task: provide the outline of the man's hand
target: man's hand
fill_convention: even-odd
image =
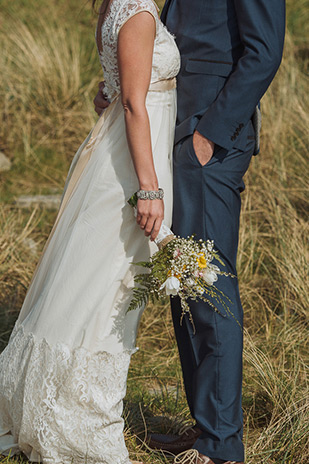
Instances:
[[[95,108],[96,113],[100,116],[104,110],[108,107],[110,103],[109,102],[104,96],[103,94],[104,84],[105,86],[104,81],[100,81],[102,82],[99,82],[99,90],[96,96],[93,101]]]
[[[193,135],[193,147],[196,155],[198,159],[202,166],[206,165],[209,162],[213,155],[214,149],[214,142],[211,141],[205,137],[196,130]]]

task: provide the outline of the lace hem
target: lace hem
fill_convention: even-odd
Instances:
[[[91,353],[82,347],[72,350],[64,344],[58,344],[52,348],[44,339],[38,341],[32,333],[27,334],[22,325],[15,327],[7,347],[0,356],[0,431],[9,431],[11,443],[18,444],[18,449],[23,452],[32,460],[40,460],[47,463],[80,463],[125,464],[130,463],[124,440],[123,431],[124,424],[121,416],[126,388],[127,375],[131,354],[136,350],[127,350],[115,355],[105,352]],[[5,450],[4,436],[0,442],[0,452]]]

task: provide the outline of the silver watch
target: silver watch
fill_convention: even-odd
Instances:
[[[138,199],[146,200],[150,200],[163,199],[164,197],[164,192],[162,188],[160,188],[156,191],[150,191],[142,190],[138,190],[136,194]]]

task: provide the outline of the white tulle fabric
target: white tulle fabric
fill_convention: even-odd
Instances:
[[[35,273],[7,347],[0,356],[0,453],[5,454],[23,451],[30,460],[51,464],[76,463],[130,464],[124,439],[122,411],[127,375],[131,354],[136,351],[136,335],[143,308],[127,313],[137,269],[132,263],[148,259],[155,249],[137,225],[132,208],[127,204],[127,200],[138,188],[138,182],[128,147],[122,106],[119,97],[107,111],[100,135],[95,141],[93,150],[51,234]],[[176,94],[174,89],[163,92],[149,92],[146,103],[150,122],[154,162],[160,186],[165,190],[165,224],[170,227],[172,208],[172,155],[176,110]],[[99,58],[106,70],[110,92],[119,91],[118,72],[115,66],[117,33],[124,22],[141,8],[156,14],[152,0],[113,0],[107,21],[103,26],[104,51]],[[153,73],[154,79],[174,77],[179,70],[179,54],[171,36],[157,19],[157,32]],[[71,172],[89,141],[90,133],[74,157]]]
[[[151,81],[152,83],[164,79],[172,78],[178,74],[180,63],[180,57],[173,37],[159,19],[158,14],[157,7],[152,0],[113,0],[101,30],[102,51],[98,46],[100,59],[104,74],[105,86],[104,92],[109,99],[113,100],[114,96],[120,91],[120,86],[117,62],[117,45],[118,35],[121,28],[131,17],[143,11],[147,11],[154,17],[156,24],[156,36],[154,46]],[[99,31],[97,31],[97,38],[98,40]]]

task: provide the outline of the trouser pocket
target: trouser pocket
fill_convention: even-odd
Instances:
[[[198,158],[194,149],[193,142],[193,134],[190,135],[183,139],[176,145],[175,150],[175,161],[180,164],[185,164],[201,168],[203,167]]]

